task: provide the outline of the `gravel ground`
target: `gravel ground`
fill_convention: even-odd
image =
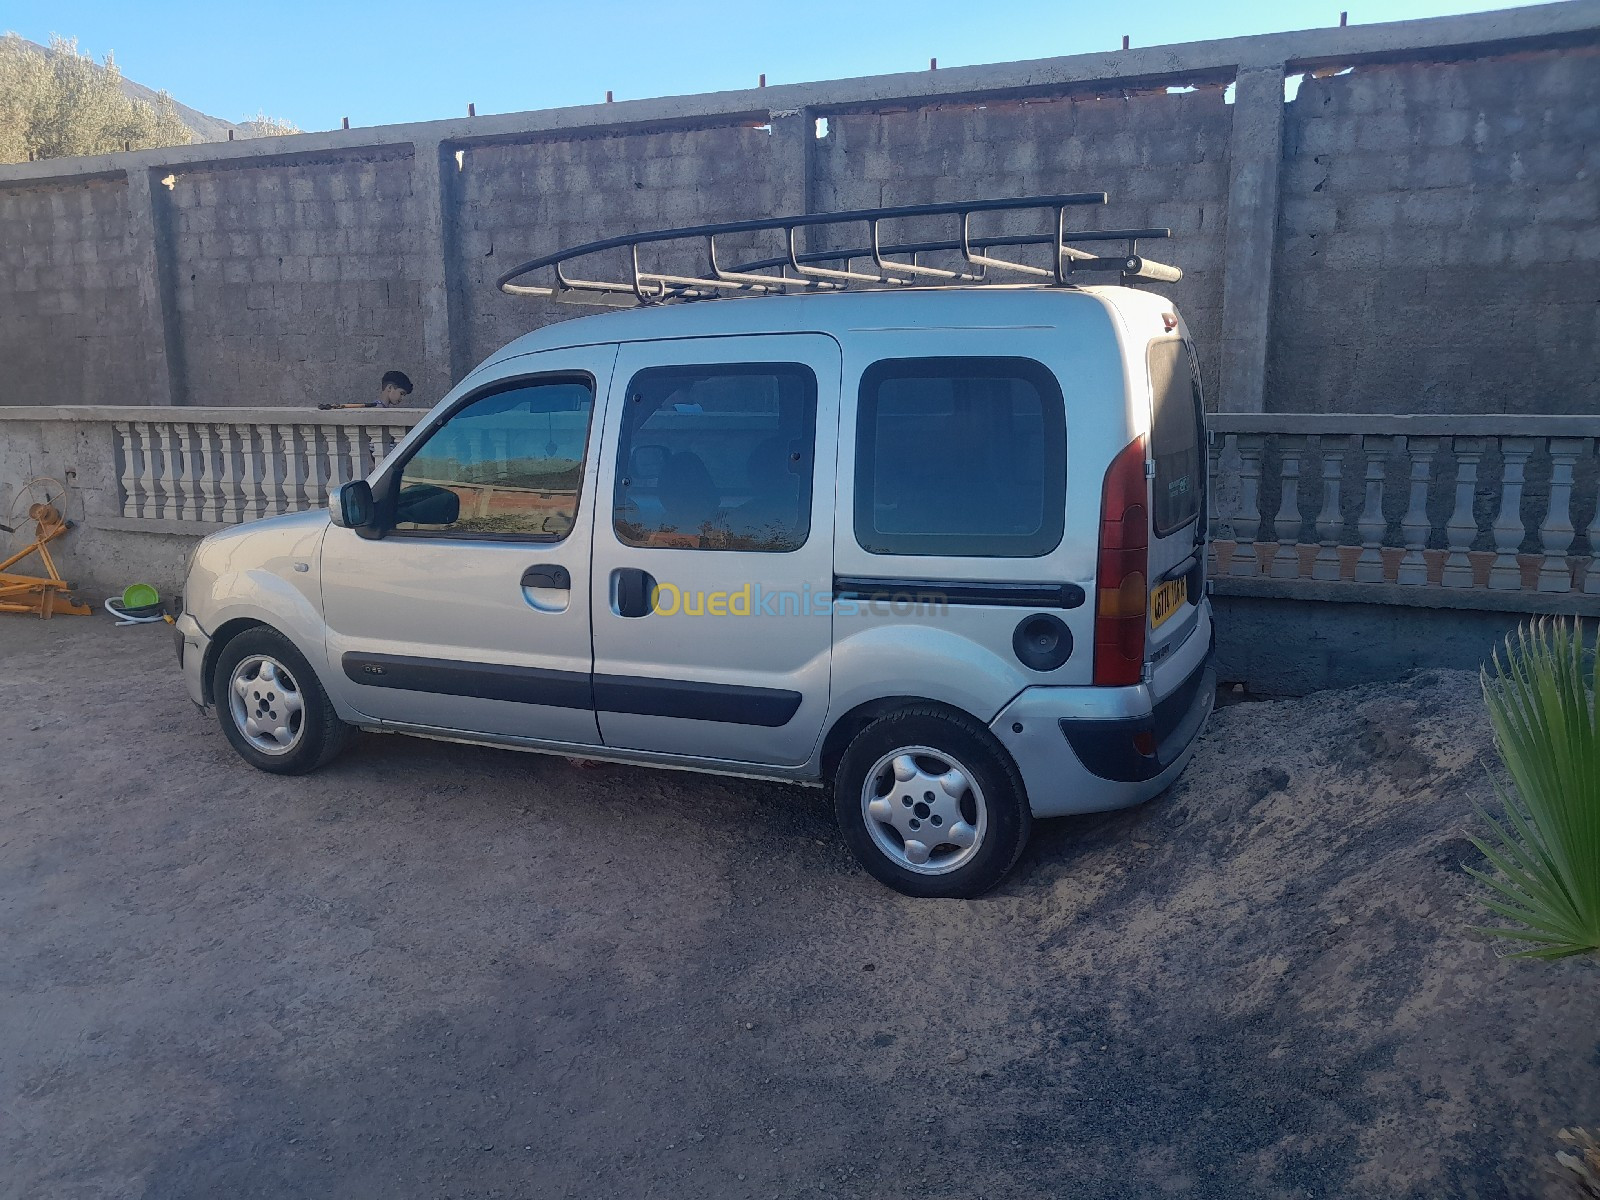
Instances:
[[[719,1197],[1546,1196],[1556,1129],[1600,1120],[1600,969],[1593,962],[1510,963],[1474,934],[1464,815],[1485,792],[1488,738],[1473,677],[1426,671],[1396,685],[1219,709],[1179,786],[1138,811],[1043,823],[1009,883],[984,901],[911,901],[877,886],[848,860],[819,791],[622,767],[580,772],[561,759],[371,735],[318,776],[285,780],[251,771],[185,699],[166,627],[117,629],[101,618],[0,618],[0,1194],[9,1197]]]

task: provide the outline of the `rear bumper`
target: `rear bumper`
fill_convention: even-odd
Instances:
[[[1180,758],[1199,732],[1213,706],[1216,687],[1216,673],[1209,654],[1183,683],[1146,715],[1112,720],[1063,718],[1057,724],[1080,762],[1097,777],[1116,782],[1142,783],[1160,776]]]
[[[1037,818],[1105,811],[1132,806],[1160,794],[1180,776],[1214,704],[1216,675],[1208,652],[1179,686],[1164,700],[1152,706],[1147,688],[1037,687],[1024,690],[991,724],[990,729],[1007,748],[1021,772],[1033,813]]]

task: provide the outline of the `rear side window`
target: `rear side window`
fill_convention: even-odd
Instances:
[[[1198,515],[1202,488],[1202,449],[1200,441],[1200,399],[1187,348],[1179,338],[1152,341],[1147,356],[1153,405],[1152,450],[1155,471],[1152,492],[1154,530],[1158,536],[1166,536]]]
[[[1065,423],[1062,393],[1054,375],[1040,363],[1020,357],[884,359],[864,371],[859,392],[854,520],[857,542],[874,554],[982,557],[1037,557],[1053,551],[1063,536],[1065,497]]]
[[[811,368],[793,362],[664,367],[641,370],[628,384],[620,434],[614,524],[618,539],[626,545],[661,548],[782,552],[798,549],[807,541],[810,525],[817,383]]]

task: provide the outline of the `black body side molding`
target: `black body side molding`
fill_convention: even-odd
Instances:
[[[346,652],[340,661],[345,675],[355,683],[368,686],[625,714],[662,716],[779,728],[791,720],[802,703],[801,693],[787,690],[668,679],[599,675],[539,668],[383,654]]]
[[[833,583],[834,599],[890,602],[895,600],[966,605],[1074,609],[1086,603],[1086,593],[1082,587],[1068,583],[988,582],[845,576],[836,576]]]

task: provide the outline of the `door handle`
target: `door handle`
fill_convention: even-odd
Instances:
[[[571,578],[568,569],[563,566],[551,564],[541,564],[527,568],[521,576],[521,586],[525,588],[542,588],[564,590],[571,590]]]
[[[612,584],[615,609],[620,616],[630,618],[644,617],[653,611],[653,601],[658,582],[647,572],[634,568],[620,568],[613,571]]]

